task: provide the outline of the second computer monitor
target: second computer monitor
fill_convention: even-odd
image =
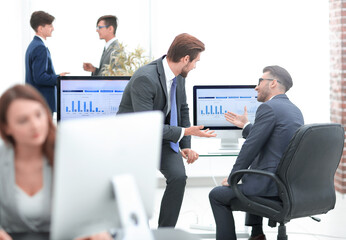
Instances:
[[[193,117],[194,125],[203,125],[206,127],[217,131],[218,138],[221,138],[221,149],[229,149],[238,148],[238,138],[241,138],[241,129],[240,129],[227,121],[224,115],[227,111],[239,114],[243,114],[245,105],[247,108],[248,118],[251,123],[254,123],[255,115],[257,109],[260,104],[257,100],[257,92],[255,89],[256,85],[201,85],[193,87]]]
[[[116,115],[122,96],[124,90],[131,77],[129,76],[65,76],[58,78],[57,111],[57,117],[58,121],[63,120],[81,118],[88,118],[112,115]]]

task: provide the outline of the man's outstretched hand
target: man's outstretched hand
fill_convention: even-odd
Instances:
[[[244,108],[244,113],[241,115],[231,112],[229,112],[225,113],[225,117],[227,121],[240,128],[243,128],[244,126],[248,121],[248,115],[246,105]]]
[[[192,126],[188,128],[185,129],[185,134],[183,135],[187,136],[192,135],[192,136],[205,137],[209,138],[212,137],[216,137],[215,131],[211,131],[210,129],[201,130],[205,127],[202,125],[198,126]]]

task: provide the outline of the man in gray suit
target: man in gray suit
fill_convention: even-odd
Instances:
[[[189,164],[194,162],[200,156],[196,152],[190,149],[191,145],[191,135],[203,137],[214,137],[213,131],[203,130],[203,126],[190,126],[189,113],[189,109],[186,100],[185,83],[185,79],[190,71],[195,68],[196,62],[200,60],[201,53],[205,48],[203,43],[196,38],[188,34],[180,34],[173,41],[166,55],[138,69],[134,74],[126,87],[120,104],[118,113],[149,111],[157,110],[163,112],[165,119],[163,133],[162,149],[160,170],[166,179],[167,186],[162,199],[158,227],[175,227],[178,218],[183,198],[187,176],[186,175],[182,157],[186,159]]]
[[[115,56],[115,55],[120,53],[119,43],[117,39],[116,41],[115,35],[117,28],[117,17],[112,15],[107,15],[100,17],[97,22],[96,32],[97,31],[98,32],[100,39],[104,39],[106,42],[103,53],[101,57],[100,63],[98,68],[94,67],[91,63],[83,63],[83,67],[85,71],[87,71],[92,72],[92,76],[98,76],[102,75],[102,68],[103,68],[105,64],[110,64],[110,60],[111,56]]]
[[[304,124],[303,116],[301,112],[288,98],[285,93],[290,89],[293,84],[291,76],[284,68],[277,66],[268,66],[263,69],[263,74],[255,88],[258,93],[258,101],[262,103],[257,110],[254,124],[248,123],[246,107],[243,115],[238,115],[234,113],[226,113],[225,116],[227,121],[243,129],[243,137],[246,139],[230,174],[238,170],[249,168],[269,171],[275,173],[280,160],[292,137],[298,128]],[[216,240],[234,240],[236,237],[233,216],[230,204],[230,200],[236,197],[230,186],[229,178],[225,178],[222,183],[222,186],[214,188],[210,193],[209,197],[216,224]],[[256,175],[245,175],[242,179],[242,185],[240,186],[244,194],[251,196],[265,196],[272,197],[279,196],[274,182],[267,177]],[[262,229],[262,218],[254,215],[248,214],[246,220],[246,225],[252,226],[252,231],[250,240],[264,240],[266,239]]]

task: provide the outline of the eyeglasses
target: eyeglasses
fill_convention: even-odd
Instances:
[[[99,30],[103,28],[107,28],[111,25],[107,25],[103,26],[98,26],[97,25],[96,30]]]
[[[277,79],[263,78],[259,78],[258,85],[260,85],[260,83],[264,80],[272,81]],[[277,82],[281,83],[281,82],[277,80]]]

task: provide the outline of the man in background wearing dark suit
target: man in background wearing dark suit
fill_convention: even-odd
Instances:
[[[288,98],[285,93],[290,89],[293,84],[291,76],[284,68],[277,66],[268,66],[263,69],[263,75],[255,89],[258,93],[257,101],[262,102],[257,111],[254,124],[248,123],[246,107],[243,115],[238,115],[230,112],[225,114],[226,120],[235,125],[243,129],[243,137],[246,139],[243,145],[231,172],[232,173],[241,169],[256,169],[269,171],[275,173],[280,160],[290,141],[297,129],[304,124],[303,116],[301,112]],[[223,179],[222,186],[214,188],[210,193],[209,197],[216,224],[216,240],[235,240],[236,236],[233,216],[230,204],[230,200],[236,197],[230,186],[229,178]],[[241,191],[248,196],[279,196],[274,182],[267,177],[256,175],[245,175],[242,179]],[[246,220],[246,225],[252,226],[252,231],[250,240],[264,240],[266,239],[262,229],[262,218],[254,215],[248,214]]]
[[[65,76],[69,72],[64,72],[58,75],[55,72],[52,62],[51,56],[45,42],[47,37],[51,37],[54,28],[52,23],[55,18],[51,15],[45,12],[41,11],[37,11],[32,13],[30,21],[30,24],[34,31],[35,31],[36,35],[32,41],[29,45],[27,49],[25,58],[26,74],[25,80],[27,84],[31,84],[33,86],[41,93],[46,100],[52,112],[56,112],[56,94],[57,76]]]
[[[117,17],[112,15],[107,15],[100,17],[97,22],[96,31],[98,32],[99,36],[100,39],[104,39],[106,42],[103,53],[101,57],[99,67],[95,67],[90,63],[83,63],[83,69],[92,73],[92,76],[98,76],[102,75],[103,69],[104,68],[106,64],[110,64],[111,55],[112,56],[114,56],[120,53],[120,48],[119,43],[115,36],[117,28]]]
[[[157,110],[163,112],[165,119],[163,133],[162,149],[160,170],[166,179],[167,185],[162,199],[160,213],[158,223],[158,227],[174,227],[177,221],[183,199],[187,176],[186,175],[182,157],[186,159],[189,164],[194,162],[199,156],[196,152],[190,149],[191,145],[191,135],[203,137],[214,137],[213,131],[206,130],[202,131],[203,126],[190,126],[189,113],[189,109],[186,100],[185,83],[185,79],[190,71],[195,68],[196,62],[200,60],[201,53],[205,48],[203,43],[196,38],[188,34],[180,34],[174,40],[169,49],[167,54],[151,63],[140,68],[135,72],[130,81],[126,87],[120,104],[118,113],[124,113]]]

